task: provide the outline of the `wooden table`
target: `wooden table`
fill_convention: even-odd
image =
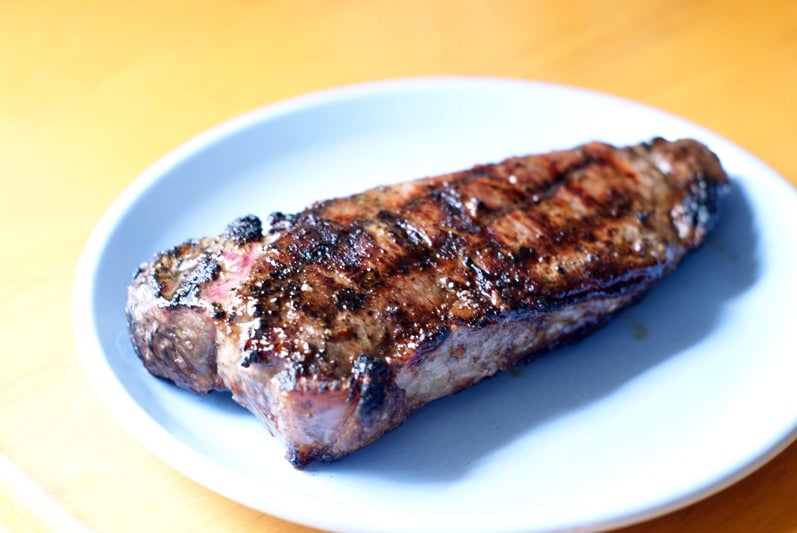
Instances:
[[[745,147],[797,185],[797,1],[612,1],[607,2],[450,0],[328,1],[71,1],[44,0],[34,3],[6,1],[0,4],[0,201],[4,244],[0,264],[0,347],[0,528],[123,530],[298,531],[300,527],[240,506],[185,478],[147,452],[113,419],[90,387],[77,358],[70,327],[71,284],[78,255],[92,227],[115,196],[147,166],[176,145],[226,118],[277,100],[323,88],[369,80],[422,75],[489,75],[551,81],[604,91],[653,105],[701,124]],[[722,531],[797,531],[797,445],[792,445],[767,465],[735,485],[699,503],[632,528],[637,530]]]

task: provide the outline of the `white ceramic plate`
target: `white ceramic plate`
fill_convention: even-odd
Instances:
[[[266,107],[223,124],[178,148],[139,177],[108,210],[91,236],[79,265],[74,292],[75,335],[85,366],[96,389],[120,422],[156,455],[199,483],[246,505],[301,523],[334,530],[403,531],[550,530],[615,526],[654,516],[715,492],[758,467],[793,440],[797,426],[797,338],[792,304],[797,288],[792,230],[797,226],[797,195],[792,187],[763,163],[719,136],[679,118],[614,97],[554,85],[505,80],[453,78],[384,82],[322,92]],[[293,470],[265,429],[226,395],[194,396],[145,373],[127,339],[124,320],[125,289],[136,266],[157,251],[189,238],[219,233],[236,215],[298,210],[313,200],[356,192],[369,186],[440,173],[519,154],[568,147],[593,139],[632,144],[658,135],[670,138],[694,136],[719,153],[735,185],[724,207],[723,220],[708,242],[641,302],[583,342],[424,408],[399,429],[338,463]]]

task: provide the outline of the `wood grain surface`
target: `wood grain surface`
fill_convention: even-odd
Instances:
[[[78,360],[71,332],[70,301],[76,262],[91,229],[112,200],[146,167],[180,143],[227,118],[259,106],[318,89],[364,81],[424,75],[486,75],[549,81],[599,90],[652,105],[708,127],[760,157],[791,182],[797,184],[797,1],[553,1],[421,0],[183,1],[0,1],[0,212],[3,244],[0,259],[0,530],[184,531],[300,531],[304,528],[241,506],[185,478],[142,448],[111,416],[89,385]],[[632,527],[628,531],[797,531],[797,445],[791,446],[762,468],[726,490],[688,507]]]

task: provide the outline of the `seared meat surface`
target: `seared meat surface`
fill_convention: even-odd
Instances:
[[[677,265],[686,252],[699,245],[715,221],[719,201],[729,184],[716,156],[695,140],[654,141],[621,149],[595,142],[570,150],[514,158],[452,174],[375,188],[354,196],[317,202],[298,214],[273,214],[266,229],[255,215],[234,221],[220,236],[189,241],[164,252],[140,267],[129,290],[127,310],[129,330],[135,349],[149,371],[193,391],[227,390],[285,444],[287,458],[297,467],[314,460],[332,461],[368,444],[403,422],[409,414],[433,399],[456,392],[521,361],[582,336],[636,298]]]

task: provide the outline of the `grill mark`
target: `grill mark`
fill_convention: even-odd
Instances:
[[[445,201],[444,205],[448,207],[456,217],[467,217],[468,213],[464,206],[466,202],[463,198],[463,191],[468,189],[474,182],[481,181],[481,186],[495,189],[499,188],[511,198],[502,205],[488,208],[482,201],[479,209],[480,229],[489,227],[493,221],[517,210],[526,210],[551,198],[562,188],[573,188],[576,192],[575,196],[585,199],[585,203],[591,201],[585,192],[577,192],[578,186],[575,176],[598,165],[604,166],[608,161],[593,154],[579,151],[580,158],[561,167],[554,164],[549,165],[547,179],[533,173],[536,161],[532,158],[526,161],[512,160],[496,165],[478,166],[466,173],[465,177],[445,189],[448,193],[442,196]],[[515,175],[514,183],[507,181],[507,175]]]
[[[649,211],[640,216],[634,200],[613,186],[604,187],[601,199],[582,186],[582,180],[609,175],[615,183],[620,168],[614,159],[583,150],[575,157],[543,163],[533,157],[525,163],[511,160],[495,166],[479,167],[453,176],[448,183],[432,182],[421,192],[408,195],[390,210],[379,210],[373,219],[347,217],[352,209],[328,202],[339,221],[346,217],[345,225],[327,218],[323,201],[300,215],[281,215],[276,222],[292,232],[286,246],[277,241],[271,246],[287,259],[276,263],[275,282],[266,292],[276,297],[273,310],[264,310],[268,316],[282,316],[291,305],[329,329],[341,320],[341,313],[358,312],[401,288],[402,280],[410,280],[412,272],[423,276],[433,268],[448,273],[450,287],[435,296],[451,303],[458,290],[481,311],[465,322],[476,326],[507,308],[543,313],[585,299],[590,291],[601,294],[623,294],[644,280],[644,265],[624,278],[616,274],[622,265],[612,258],[590,254],[590,243],[614,239],[613,223],[627,222],[628,215],[641,225],[650,221]],[[419,323],[440,320],[434,308],[413,308],[413,316],[391,304],[384,309],[386,326],[373,335],[375,348],[408,341],[416,334]],[[303,298],[300,287],[290,281],[311,267],[330,266],[349,273],[345,279],[324,278],[322,290],[329,295],[325,303]],[[520,212],[534,229],[534,243],[508,246],[491,229],[494,222]],[[530,271],[540,272],[540,286],[526,292],[519,290],[520,280],[527,279]],[[392,239],[388,251],[380,249],[373,234],[375,224]],[[478,197],[480,190],[499,204],[494,206]],[[478,255],[460,259],[464,250],[479,251]],[[569,264],[586,256],[580,271]],[[378,197],[379,189],[366,194]],[[586,210],[591,212],[586,217],[578,214]],[[445,319],[457,321],[455,314]]]
[[[462,180],[455,182],[455,186],[435,188],[428,192],[434,202],[434,207],[443,211],[448,230],[471,232],[470,240],[487,236],[485,246],[497,247],[498,243],[484,232],[493,220],[515,210],[528,210],[528,199],[535,203],[551,197],[562,187],[574,182],[572,176],[597,162],[597,158],[583,157],[565,168],[553,171],[554,180],[548,183],[543,182],[542,193],[536,192],[529,197],[528,190],[516,184],[496,182],[496,177],[506,173],[505,165],[497,165],[491,173],[485,173],[483,167],[465,173]],[[444,240],[441,253],[431,253],[431,239],[407,220],[430,200],[426,197],[412,197],[399,210],[408,216],[400,217],[386,211],[379,212],[377,217],[396,238],[396,242],[405,249],[396,262],[382,265],[380,279],[391,279],[414,268],[426,270],[443,261],[451,259],[452,253],[446,250],[459,250],[454,244],[455,239],[448,231]],[[484,187],[505,187],[513,196],[527,201],[518,205],[505,205],[495,209],[488,209],[482,204],[481,224],[477,227],[464,204],[462,190],[478,181]],[[575,233],[562,230],[559,225],[549,220],[544,210],[530,212],[533,221],[544,230],[538,237],[551,237],[550,242],[542,246],[545,255],[550,255],[554,247],[572,240]],[[478,290],[480,300],[486,300],[491,291],[497,287],[494,281],[468,258],[465,272],[465,287],[470,283]],[[337,247],[321,242],[299,257],[307,262],[328,260],[337,255]],[[383,283],[371,283],[365,295],[361,294],[358,299],[359,305],[367,305],[368,293],[377,292],[383,288]],[[321,221],[315,211],[312,216],[294,225],[316,225]],[[352,222],[351,227],[357,228],[368,221],[358,219]],[[502,266],[507,270],[515,266],[507,260],[495,270],[500,270]],[[509,285],[510,276],[504,276],[503,283],[504,292]],[[334,313],[322,312],[328,322]],[[540,308],[548,309],[550,304],[546,303]],[[318,231],[321,236],[327,231]]]

